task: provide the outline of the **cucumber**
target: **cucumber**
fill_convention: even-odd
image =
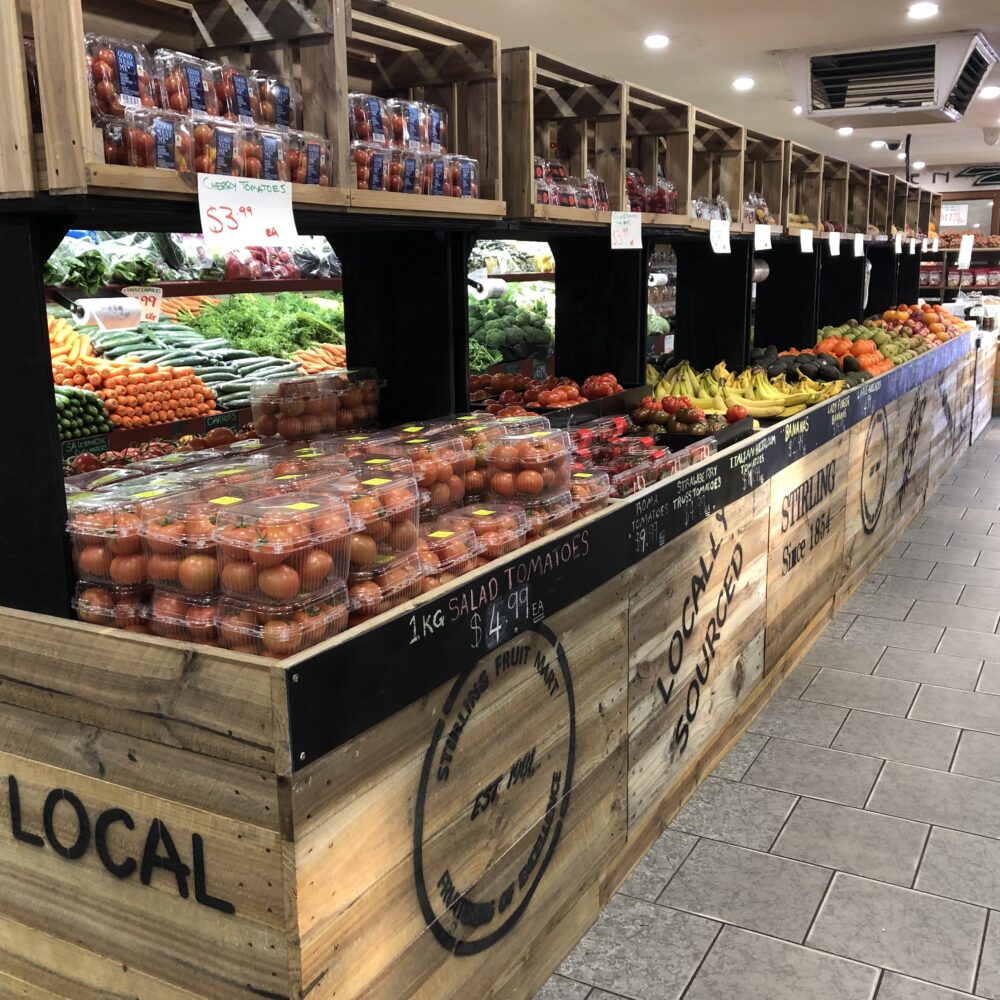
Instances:
[[[250,399],[248,395],[243,396],[228,396],[219,401],[219,406],[228,410],[233,410],[247,408],[250,406]]]
[[[225,360],[250,359],[259,359],[259,355],[254,352],[233,348],[228,348],[224,349],[219,349],[213,352],[217,356]]]

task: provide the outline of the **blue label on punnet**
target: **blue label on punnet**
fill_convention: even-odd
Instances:
[[[116,47],[114,51],[117,65],[118,87],[121,103],[126,106],[136,107],[141,105],[138,77],[138,69],[135,54],[130,50]]]
[[[278,127],[285,129],[291,128],[292,122],[291,93],[289,86],[275,82],[271,87],[271,91],[275,106],[275,121]]]
[[[407,106],[406,120],[407,128],[407,148],[418,149],[420,145],[421,125],[421,110],[418,104],[412,103]]]
[[[237,115],[240,122],[246,124],[251,124],[254,120],[252,110],[249,85],[247,78],[240,74],[233,74],[231,78],[234,91]]]
[[[437,195],[442,195],[445,176],[445,165],[443,161],[436,161],[433,165],[428,194]]]
[[[306,183],[311,184],[319,184],[321,171],[321,149],[319,144],[314,142],[307,145],[306,150]]]
[[[215,134],[216,151],[215,160],[216,174],[230,175],[232,170],[234,147],[234,142],[232,134],[218,129]]]
[[[280,139],[274,135],[263,134],[261,138],[262,152],[262,178],[269,180],[280,180],[279,172],[280,168]]]
[[[369,164],[370,171],[369,178],[369,190],[384,190],[385,158],[383,153],[377,152],[372,154]]]
[[[414,193],[417,189],[417,162],[415,157],[406,157],[403,162],[402,179],[402,191],[405,193]]]
[[[155,167],[163,169],[176,169],[175,149],[176,145],[176,132],[172,121],[165,119],[157,119],[153,121],[152,130],[155,142]]]
[[[189,65],[184,65],[184,73],[188,87],[191,111],[207,112],[207,106],[205,96],[205,87],[200,67]]]
[[[382,106],[380,100],[376,97],[369,97],[367,101],[372,132],[372,137],[375,141],[384,142],[385,136],[385,129],[382,112]]]

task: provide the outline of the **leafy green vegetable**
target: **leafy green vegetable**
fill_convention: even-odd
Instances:
[[[654,312],[650,311],[647,316],[647,336],[653,336],[663,334],[668,334],[670,331],[670,325],[668,321]]]
[[[554,333],[548,321],[550,288],[527,289],[522,285],[515,294],[509,290],[500,298],[481,301],[469,297],[469,322],[470,342],[474,341],[496,352],[505,349],[516,354],[516,349],[525,346],[529,352],[550,347],[554,344]]]
[[[490,350],[475,340],[469,340],[469,370],[473,373],[479,373],[494,365],[501,363],[503,359],[502,355],[498,352]]]
[[[204,306],[196,317],[185,317],[187,323],[208,338],[222,337],[235,347],[274,357],[288,357],[295,351],[320,342],[344,344],[343,300],[334,294],[306,296],[296,292],[283,292],[276,295],[244,294],[233,295],[214,306]]]

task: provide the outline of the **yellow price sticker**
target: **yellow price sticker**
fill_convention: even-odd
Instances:
[[[402,431],[408,433],[418,433],[424,430],[424,425],[410,425],[402,427]]]
[[[364,464],[371,465],[379,465],[390,464],[392,460],[388,458],[374,458],[366,460]]]
[[[455,532],[443,530],[440,530],[429,533],[427,537],[438,539],[445,539],[453,536]]]
[[[283,481],[296,480],[303,477],[303,474],[286,474],[281,476],[275,477],[275,481]]]
[[[150,491],[146,491],[134,494],[132,499],[145,499],[154,498],[163,495],[164,491],[160,490],[152,490]]]
[[[298,511],[306,511],[315,509],[319,507],[320,504],[304,502],[299,502],[286,505],[286,509]]]
[[[573,478],[592,478],[593,474],[581,472],[573,473]]]
[[[392,482],[392,479],[378,478],[374,478],[362,482],[362,485],[373,486],[379,486],[388,484]]]
[[[473,512],[473,515],[480,517],[490,516],[496,513],[494,510],[480,509]]]
[[[242,498],[227,496],[221,496],[208,501],[213,504],[226,506],[242,502]]]

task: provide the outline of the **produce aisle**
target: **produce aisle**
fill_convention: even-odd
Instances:
[[[1000,997],[1000,552],[1000,420],[994,419],[987,431],[941,483],[898,542],[843,607],[743,736],[656,842],[535,1000],[677,1000],[953,1000]]]

